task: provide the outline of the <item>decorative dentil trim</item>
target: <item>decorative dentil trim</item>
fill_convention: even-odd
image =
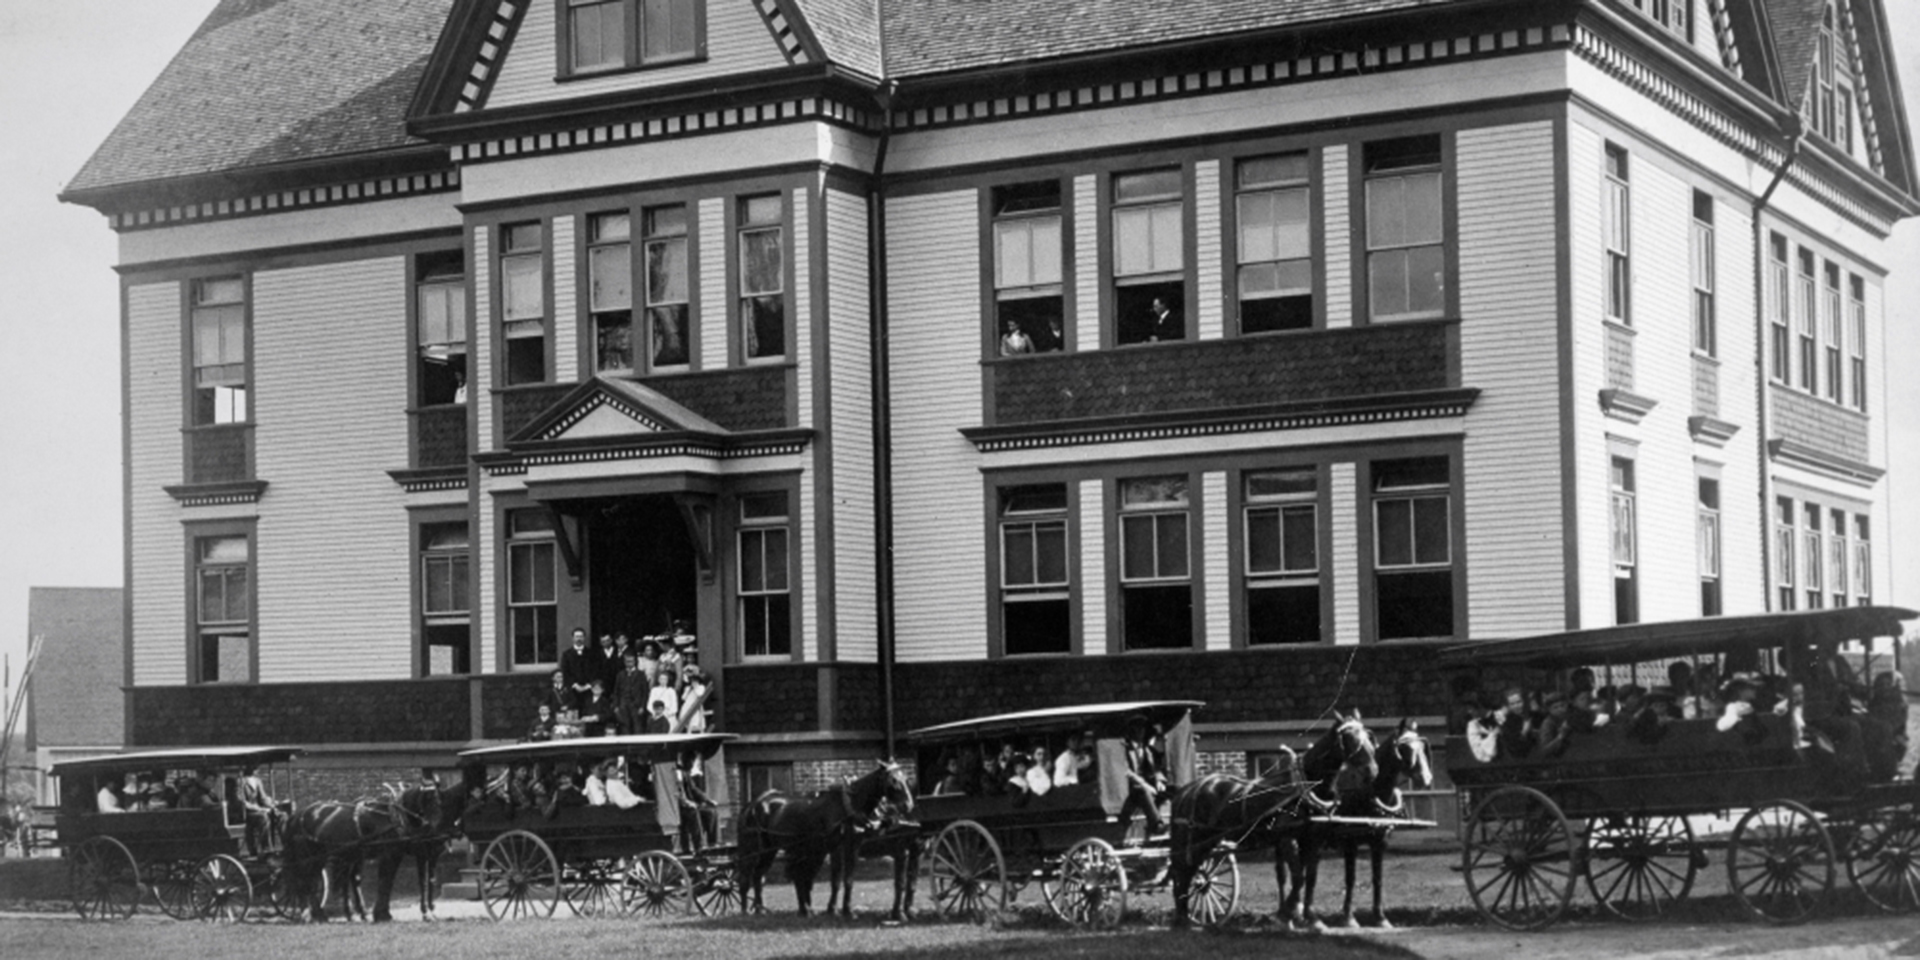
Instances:
[[[753,0],[756,8],[782,52],[789,65],[804,65],[812,62],[803,42],[784,12],[775,0]]]
[[[528,4],[522,0],[501,0],[474,61],[454,107],[454,113],[469,112],[483,105],[511,39]]]
[[[114,213],[109,216],[110,226],[117,231],[125,232],[171,226],[189,222],[208,222],[286,212],[292,210],[338,206],[405,196],[452,192],[460,188],[460,173],[456,168],[440,172],[388,177],[280,191],[250,196],[144,210]]]

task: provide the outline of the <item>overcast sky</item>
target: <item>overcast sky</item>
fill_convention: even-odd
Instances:
[[[0,650],[11,654],[16,676],[25,657],[29,586],[119,586],[123,578],[118,313],[114,236],[98,213],[53,199],[209,12],[216,0],[0,0],[0,172],[0,205],[9,225],[0,234],[0,288],[12,306],[0,355],[0,596]],[[1889,380],[1899,393],[1879,416],[1886,419],[1897,449],[1891,466],[1896,584],[1886,601],[1920,607],[1920,223],[1906,221],[1899,230],[1888,266],[1894,274],[1887,300],[1892,353]],[[1894,19],[1894,37],[1920,38],[1920,2],[1885,0]],[[1901,50],[1902,81],[1911,105],[1920,102],[1920,39]]]

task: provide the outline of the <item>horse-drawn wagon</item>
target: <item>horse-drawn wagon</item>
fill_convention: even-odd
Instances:
[[[60,782],[56,840],[68,860],[72,901],[81,918],[118,919],[132,916],[149,890],[164,913],[179,919],[196,918],[234,922],[244,919],[262,893],[284,916],[296,916],[306,899],[279,859],[273,826],[280,810],[252,810],[244,797],[247,776],[263,776],[262,786],[279,780],[279,797],[290,796],[284,764],[302,751],[286,747],[215,747],[120,754],[58,764],[50,771]]]
[[[1612,627],[1450,648],[1441,662],[1476,681],[1455,683],[1463,702],[1452,719],[1446,755],[1462,810],[1463,871],[1470,896],[1487,919],[1518,930],[1544,927],[1562,916],[1582,877],[1602,909],[1631,920],[1659,917],[1690,894],[1710,846],[1699,834],[1738,813],[1724,844],[1729,891],[1753,916],[1781,924],[1811,917],[1843,868],[1864,897],[1885,910],[1920,908],[1920,795],[1913,780],[1893,777],[1885,738],[1899,738],[1854,700],[1884,698],[1854,681],[1853,670],[1872,650],[1848,652],[1855,642],[1897,636],[1914,611],[1887,607],[1858,607]],[[1528,689],[1544,690],[1564,734],[1527,740]],[[1595,681],[1620,680],[1610,713],[1585,705]],[[1471,693],[1490,679],[1505,687],[1497,714]],[[1692,679],[1694,710],[1667,706],[1690,695],[1661,680]],[[1898,700],[1898,683],[1882,681]]]
[[[489,915],[497,919],[552,916],[562,899],[578,915],[674,916],[696,911],[708,915],[738,910],[740,903],[731,847],[717,843],[713,811],[724,802],[724,770],[717,759],[722,745],[735,738],[728,734],[661,734],[568,739],[480,748],[458,754],[464,785],[492,784],[463,813],[462,830],[477,852],[480,893]],[[592,806],[585,800],[516,798],[515,780],[565,779],[611,760],[625,765],[631,785],[626,806],[614,801]],[[711,778],[705,802],[683,784],[695,766],[710,766],[721,772]]]

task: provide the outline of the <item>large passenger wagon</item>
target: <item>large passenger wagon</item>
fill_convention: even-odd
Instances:
[[[1676,661],[1727,678],[1724,699],[1748,704],[1698,718],[1615,723],[1572,734],[1550,755],[1489,756],[1482,726],[1479,755],[1467,734],[1469,709],[1455,710],[1448,740],[1448,768],[1460,797],[1464,876],[1473,902],[1489,920],[1518,930],[1545,927],[1561,917],[1582,878],[1603,909],[1630,920],[1659,917],[1687,896],[1724,836],[1724,862],[1731,893],[1753,916],[1775,923],[1800,922],[1815,914],[1843,869],[1863,896],[1889,912],[1920,908],[1920,795],[1911,776],[1896,778],[1844,762],[1845,747],[1806,723],[1806,688],[1825,675],[1844,688],[1847,674],[1864,663],[1878,672],[1893,669],[1889,656],[1869,657],[1871,638],[1897,637],[1916,611],[1888,607],[1860,607],[1631,625],[1460,646],[1444,651],[1442,664],[1478,674],[1486,690],[1534,690],[1570,697],[1568,678],[1581,667],[1593,671],[1595,682],[1646,687],[1655,699]],[[1776,714],[1768,690],[1788,701]]]

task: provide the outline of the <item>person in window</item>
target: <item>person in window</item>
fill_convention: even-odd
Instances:
[[[934,795],[957,795],[965,792],[961,761],[957,754],[948,754],[944,766],[945,773],[935,788]]]
[[[467,400],[467,387],[465,371],[457,368],[454,372],[456,384],[453,402],[457,404],[465,404]]]
[[[538,803],[535,798],[534,781],[532,770],[528,764],[523,761],[514,765],[507,786],[507,803],[510,810],[516,814],[522,811],[537,809]]]
[[[578,702],[590,694],[592,679],[603,674],[597,650],[589,646],[586,630],[576,627],[572,632],[572,646],[561,654],[560,669],[566,687]]]
[[[1149,323],[1150,331],[1148,338],[1149,342],[1155,342],[1181,340],[1185,338],[1183,320],[1163,297],[1155,297],[1151,302],[1150,308],[1151,316]]]
[[[1026,355],[1034,352],[1033,340],[1023,331],[1014,319],[1009,318],[1003,322],[1004,331],[1000,341],[999,354],[1003,357]]]

